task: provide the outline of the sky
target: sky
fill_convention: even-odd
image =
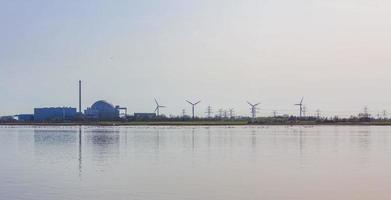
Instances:
[[[274,109],[280,114],[298,114],[298,108],[294,106],[303,96],[309,115],[319,108],[323,115],[347,115],[360,113],[365,105],[373,115],[385,109],[391,114],[391,93],[389,93],[391,72],[391,22],[391,2],[384,0],[201,0],[194,1],[180,0],[145,0],[141,1],[123,0],[110,1],[104,0],[39,0],[35,1],[15,0],[0,0],[0,115],[10,115],[22,113],[32,113],[34,107],[69,106],[78,107],[78,80],[83,80],[83,108],[90,106],[97,100],[104,99],[116,105],[128,107],[128,112],[154,112],[154,98],[167,107],[160,112],[167,115],[179,115],[184,108],[190,115],[191,107],[184,100],[196,101],[203,100],[195,109],[198,116],[203,116],[208,105],[214,110],[234,108],[237,115],[250,115],[250,109],[246,102],[261,103],[258,116],[269,116]]]

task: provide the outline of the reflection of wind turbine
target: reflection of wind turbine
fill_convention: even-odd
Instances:
[[[251,106],[250,110],[251,108],[252,119],[255,119],[256,118],[257,108],[257,106],[261,103],[253,104],[251,103],[247,101],[247,103]]]
[[[158,102],[155,98],[156,108],[154,112],[156,112],[157,116],[159,116],[160,112],[160,108],[165,108],[165,106],[158,105],[160,104]]]
[[[299,106],[300,117],[302,117],[303,109],[303,101],[304,97],[303,96],[300,102],[301,103],[295,104],[295,106]]]
[[[191,101],[186,100],[186,103],[187,101],[190,105],[191,103],[192,109],[192,117],[194,120],[194,110],[195,106],[201,102],[202,101],[199,101],[195,103],[189,102]]]

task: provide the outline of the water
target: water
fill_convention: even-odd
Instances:
[[[339,126],[294,127],[276,126],[231,127],[42,127],[0,126],[0,200],[34,199],[41,200],[64,199],[120,199],[161,200],[214,199],[218,200],[257,199],[283,200],[344,199],[389,199],[391,195],[391,127]]]

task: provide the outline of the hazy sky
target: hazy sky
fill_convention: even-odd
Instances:
[[[297,113],[297,108],[293,106],[303,95],[310,113],[319,108],[326,113],[334,112],[341,115],[351,112],[358,113],[366,104],[373,113],[386,109],[391,113],[391,22],[391,1],[383,0],[204,0],[189,1],[177,0],[110,1],[106,0],[39,0],[35,1],[17,0],[0,0],[0,96],[0,115],[23,113],[32,113],[34,107],[55,106],[77,106],[78,101],[77,80],[83,79],[83,108],[89,106],[96,100],[105,99],[113,103],[128,107],[129,112],[153,112],[155,96],[166,107],[161,113],[178,115],[184,107],[190,114],[190,107],[184,100],[203,100],[197,110],[197,115],[202,115],[210,104],[216,111],[220,108],[234,108],[237,114],[248,115],[250,111],[245,101],[262,102],[259,115],[270,115],[274,109],[282,113]]]

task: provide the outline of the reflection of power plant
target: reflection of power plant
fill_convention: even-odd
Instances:
[[[42,144],[45,146],[51,146],[49,145],[56,146],[70,144],[75,143],[77,139],[76,134],[75,136],[76,130],[64,130],[38,129],[34,129],[34,143],[37,144]]]
[[[91,129],[81,126],[77,129],[73,128],[56,129],[36,128],[34,130],[34,150],[37,155],[48,160],[54,160],[57,162],[63,162],[71,165],[69,166],[74,166],[78,165],[79,176],[81,176],[83,166],[86,163],[93,161],[101,167],[108,165],[107,159],[116,158],[120,152],[120,132],[117,130],[103,128]],[[92,157],[84,156],[86,155],[92,155]],[[71,160],[75,163],[70,163]]]
[[[85,144],[85,150],[87,153],[90,152],[92,157],[91,157],[93,161],[101,167],[109,165],[108,159],[112,160],[113,158],[117,158],[120,153],[120,132],[117,130],[102,128],[98,128],[96,129],[88,130],[88,129],[83,132],[84,140],[83,144]]]

